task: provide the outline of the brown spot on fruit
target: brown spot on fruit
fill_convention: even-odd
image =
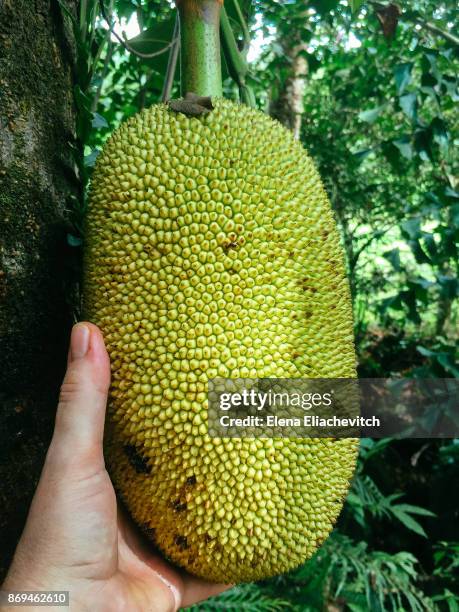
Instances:
[[[146,459],[141,456],[134,445],[129,444],[124,446],[124,451],[131,465],[138,474],[148,474],[152,471]]]
[[[179,500],[176,500],[172,502],[172,506],[176,512],[180,513],[181,512],[185,511],[187,508],[187,503],[184,503]]]
[[[187,549],[188,547],[187,537],[180,535],[176,535],[174,539],[175,544],[179,547],[182,551]]]

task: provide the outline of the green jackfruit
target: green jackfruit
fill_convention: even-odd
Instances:
[[[207,380],[213,377],[356,377],[350,300],[337,229],[320,178],[306,152],[287,130],[261,112],[217,98],[213,112],[193,119],[159,104],[126,121],[109,139],[98,159],[92,183],[86,233],[84,298],[87,318],[102,328],[111,359],[112,379],[106,439],[108,465],[116,487],[134,519],[169,558],[195,575],[219,582],[250,581],[284,572],[305,561],[328,535],[339,512],[355,463],[357,443],[354,439],[218,439],[208,437],[206,424]]]

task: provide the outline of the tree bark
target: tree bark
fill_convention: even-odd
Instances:
[[[72,198],[81,196],[69,145],[75,138],[75,112],[73,98],[74,43],[69,25],[63,19],[57,0],[0,0],[0,580],[6,571],[22,528],[50,438],[59,387],[65,364],[71,313],[68,296],[75,267],[74,255],[66,240]],[[67,0],[68,9],[76,12],[77,0]]]
[[[298,140],[300,139],[302,120],[304,112],[304,98],[306,83],[306,79],[308,72],[308,63],[304,53],[308,45],[304,43],[289,45],[282,41],[280,42],[285,49],[285,54],[289,68],[288,74],[277,98],[271,101],[270,108],[270,115],[279,120],[282,124],[293,132],[294,137]]]

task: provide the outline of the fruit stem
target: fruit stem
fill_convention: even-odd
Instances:
[[[181,54],[181,77],[182,95],[192,92],[201,96],[222,96],[222,85],[219,30],[220,26],[220,15],[222,4],[222,0],[176,0],[180,18]]]

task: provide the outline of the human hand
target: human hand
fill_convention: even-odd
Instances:
[[[70,590],[70,611],[102,612],[173,611],[220,592],[229,586],[212,584],[191,576],[169,564],[152,551],[117,503],[113,487],[105,467],[102,448],[105,413],[110,376],[109,360],[100,330],[91,323],[79,323],[73,328],[67,370],[62,387],[53,436],[25,527],[2,590]]]

